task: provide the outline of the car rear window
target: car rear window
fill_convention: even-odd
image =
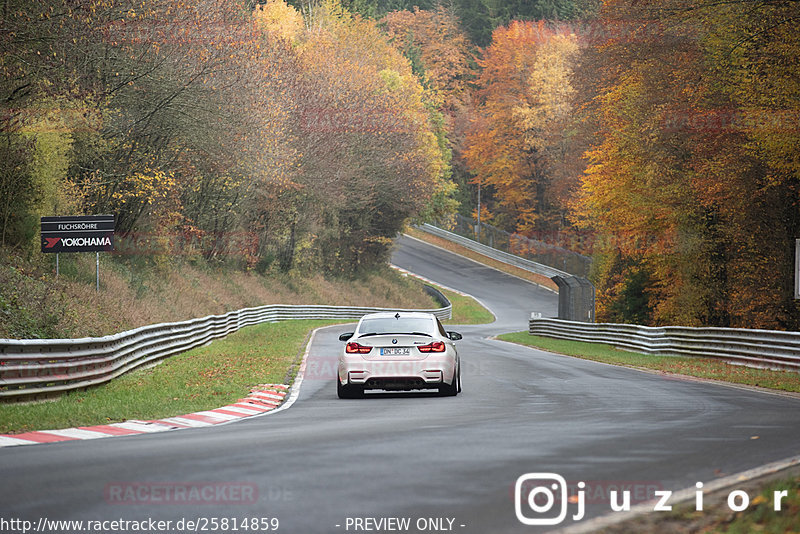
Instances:
[[[384,318],[364,319],[361,323],[358,330],[358,334],[362,335],[370,333],[377,334],[389,334],[402,333],[421,332],[433,335],[436,331],[433,320],[426,318],[402,318]]]

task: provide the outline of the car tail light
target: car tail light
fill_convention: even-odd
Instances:
[[[444,342],[436,341],[426,345],[418,346],[419,351],[424,353],[437,352],[445,352],[446,347]]]
[[[346,353],[350,353],[365,354],[369,353],[373,348],[369,346],[364,346],[356,342],[349,342],[346,346]]]

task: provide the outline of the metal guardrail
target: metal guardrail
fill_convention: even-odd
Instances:
[[[448,231],[429,224],[417,225],[418,229],[460,245],[468,249],[488,257],[549,278],[558,286],[559,301],[558,308],[558,317],[567,320],[577,320],[589,322],[593,322],[595,317],[595,289],[593,285],[588,279],[571,275],[564,271],[485,245],[474,240]]]
[[[588,276],[591,268],[592,258],[569,249],[540,239],[533,239],[517,233],[511,233],[482,221],[478,224],[476,219],[455,213],[453,227],[446,227],[451,232],[484,244],[496,249],[525,258],[532,261],[565,271],[575,276],[584,277]],[[554,242],[566,236],[555,233],[548,238]]]
[[[249,325],[293,319],[357,319],[366,314],[381,311],[423,311],[432,313],[441,319],[450,319],[452,312],[452,305],[443,294],[431,287],[438,301],[446,305],[442,308],[431,310],[401,310],[366,307],[312,306],[273,305],[244,309],[187,321],[151,325],[99,338],[18,340],[0,339],[0,400],[22,400],[55,394],[100,384],[111,380],[131,370],[186,351],[227,335]]]
[[[502,251],[496,249],[459,235],[426,223],[417,227],[421,230],[456,243],[475,252],[482,254],[488,257],[550,278],[554,276],[570,277],[571,275],[567,272]]]
[[[608,344],[622,349],[657,355],[666,355],[710,357],[752,367],[786,369],[800,371],[800,332],[792,332],[710,327],[682,327],[678,326],[652,327],[625,324],[589,323],[532,317],[529,326],[529,334],[569,340]]]

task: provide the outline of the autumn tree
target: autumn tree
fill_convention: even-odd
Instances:
[[[314,89],[300,102],[298,123],[302,129],[303,156],[301,166],[303,181],[318,194],[324,195],[326,204],[318,230],[325,263],[342,271],[384,258],[391,240],[405,221],[431,205],[431,199],[447,197],[452,189],[447,180],[446,165],[431,126],[429,113],[424,104],[422,89],[407,60],[389,44],[374,23],[343,13],[330,12],[316,17],[329,17],[322,31],[309,35],[301,54],[306,66],[307,85]],[[439,208],[444,211],[452,209],[445,201]]]
[[[471,202],[469,182],[472,178],[463,160],[464,141],[467,129],[474,112],[469,84],[475,75],[475,49],[462,30],[456,11],[453,6],[446,7],[439,5],[435,9],[423,10],[417,8],[389,13],[379,22],[391,42],[409,61],[425,90],[424,97],[426,104],[431,110],[431,118],[442,152],[452,171],[452,180],[457,186],[456,195],[461,205],[460,209],[469,211]]]
[[[559,31],[541,21],[537,23],[515,22],[495,30],[491,47],[487,48],[480,63],[482,71],[477,83],[478,87],[479,116],[468,135],[465,156],[477,182],[489,187],[493,194],[493,201],[489,207],[495,223],[509,230],[530,234],[559,228],[563,218],[560,201],[553,196],[551,191],[555,180],[557,163],[562,159],[565,128],[570,115],[572,92],[570,79],[572,66],[577,50],[576,37],[569,32]]]
[[[602,244],[597,278],[601,307],[597,316],[607,320],[632,320],[630,309],[621,304],[639,294],[648,323],[798,328],[798,309],[792,298],[792,251],[799,221],[797,175],[797,103],[793,97],[798,66],[794,53],[800,44],[789,22],[798,16],[798,8],[792,2],[756,3],[742,11],[742,4],[688,3],[676,0],[660,2],[657,6],[624,1],[608,2],[602,10],[603,21],[623,21],[627,29],[596,45],[591,75],[596,81],[594,108],[600,136],[588,155],[590,161],[575,214],[588,226],[597,230]]]
[[[388,14],[381,20],[381,24],[390,40],[411,62],[414,71],[429,90],[431,98],[440,110],[452,112],[464,101],[466,94],[466,85],[472,74],[470,63],[472,56],[471,46],[459,26],[459,22],[452,10],[440,5],[435,10],[423,11],[416,9],[412,11],[397,11]]]
[[[290,40],[299,60],[299,75],[292,91],[291,139],[297,158],[284,189],[273,189],[272,199],[282,199],[278,212],[286,213],[283,248],[279,254],[286,268],[297,261],[336,273],[348,273],[371,267],[386,257],[391,241],[407,220],[424,213],[432,217],[453,210],[447,167],[423,95],[423,91],[406,58],[394,49],[373,22],[351,14],[336,2],[319,2],[310,6],[302,31],[296,32]],[[266,31],[272,33],[280,30],[265,18]],[[283,9],[268,5],[267,9]]]

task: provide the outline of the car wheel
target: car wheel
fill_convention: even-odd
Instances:
[[[458,381],[457,392],[460,393],[461,393],[462,389],[462,384],[461,375],[460,366],[459,364],[458,372],[457,377],[458,375]]]
[[[443,384],[438,388],[439,396],[457,396],[459,389],[459,373],[460,372],[456,371],[451,384]]]
[[[364,396],[364,391],[362,387],[350,385],[342,385],[338,378],[336,379],[337,387],[337,394],[340,399],[351,399],[360,398]]]

